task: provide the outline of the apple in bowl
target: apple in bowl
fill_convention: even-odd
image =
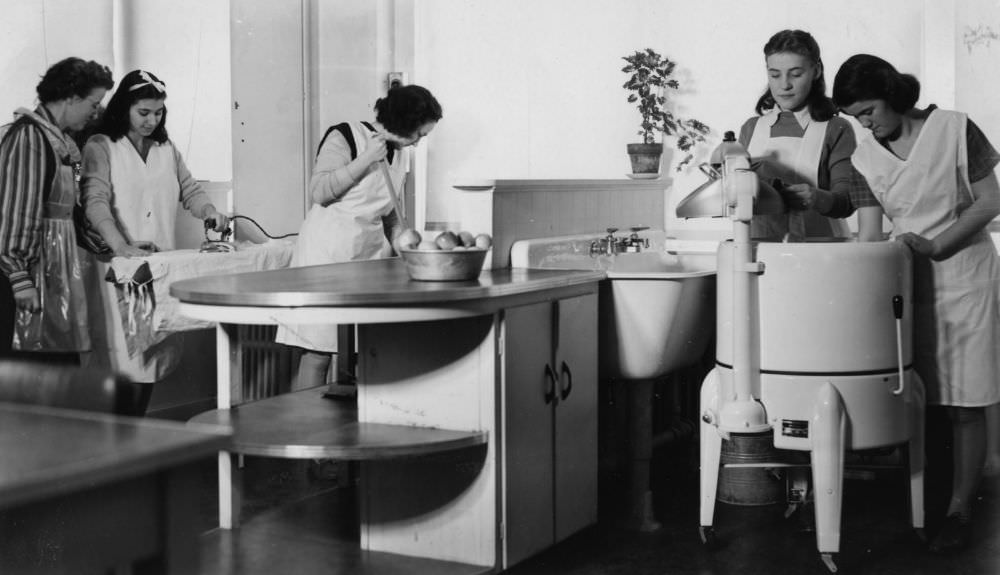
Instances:
[[[481,271],[485,257],[492,244],[492,240],[488,234],[473,234],[467,231],[454,232],[450,231],[442,231],[432,239],[425,239],[416,230],[406,229],[398,236],[395,242],[397,251],[405,262],[408,273],[412,279],[422,281],[467,281],[476,279]]]

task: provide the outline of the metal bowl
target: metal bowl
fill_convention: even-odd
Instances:
[[[432,250],[400,249],[399,253],[405,263],[409,275],[412,279],[422,281],[466,281],[476,279],[480,274],[488,249],[476,248],[454,250]]]

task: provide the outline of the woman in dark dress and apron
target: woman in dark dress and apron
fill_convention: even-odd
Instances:
[[[110,71],[96,62],[68,58],[50,67],[37,87],[40,106],[36,110],[18,109],[12,124],[3,127],[0,151],[0,265],[10,289],[2,303],[6,310],[14,307],[15,313],[11,346],[18,356],[28,359],[79,363],[79,354],[90,349],[86,303],[73,219],[80,169],[80,151],[66,132],[81,129],[94,114],[108,89],[113,86]]]
[[[913,353],[915,370],[926,385],[928,407],[943,408],[951,420],[953,443],[952,487],[945,520],[930,549],[942,553],[957,552],[971,541],[971,511],[983,473],[987,452],[996,453],[996,444],[986,434],[996,421],[1000,404],[1000,356],[996,352],[1000,337],[1000,259],[985,226],[1000,213],[1000,185],[994,171],[1000,156],[966,114],[931,107],[923,111],[915,108],[921,86],[914,76],[902,74],[881,58],[861,53],[848,59],[837,74],[833,97],[844,112],[853,116],[870,132],[860,139],[851,160],[865,178],[893,225],[892,238],[909,246],[914,255]],[[880,226],[881,216],[859,217],[859,224]]]

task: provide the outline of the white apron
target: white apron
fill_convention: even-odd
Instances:
[[[114,142],[108,140],[113,208],[122,234],[132,243],[139,241],[150,241],[155,243],[161,251],[173,250],[177,205],[180,200],[180,189],[173,148],[170,142],[151,145],[145,163],[126,136]],[[128,324],[129,318],[123,320],[119,298],[125,295],[122,288],[104,280],[110,267],[106,262],[95,262],[96,267],[92,274],[90,288],[100,296],[91,300],[94,356],[92,363],[129,375],[136,382],[150,383],[165,379],[179,364],[183,343],[183,335],[179,333],[171,334],[148,349],[133,355],[129,354],[123,326]]]
[[[820,160],[828,122],[820,122],[810,119],[802,138],[790,137],[771,137],[770,132],[780,110],[775,108],[758,119],[748,146],[748,152],[754,160],[764,160],[756,172],[767,182],[774,178],[780,178],[785,185],[803,183],[816,187]],[[812,210],[792,211],[778,215],[755,215],[751,222],[751,235],[755,238],[785,238],[791,241],[801,241],[808,237],[849,237],[850,233],[844,220],[828,218]]]
[[[942,262],[920,257],[914,258],[914,367],[927,386],[927,404],[975,407],[1000,402],[1000,354],[996,351],[1000,337],[1000,259],[987,232],[983,230],[973,236],[959,252]],[[934,110],[926,120],[907,159],[901,160],[867,133],[859,142],[851,161],[867,181],[893,225],[892,237],[909,231],[931,239],[950,226],[973,201],[967,166],[966,115],[957,112]]]
[[[144,163],[137,151],[127,137],[122,137],[118,141],[109,143],[113,205],[117,213],[119,223],[126,238],[132,243],[140,241],[153,241],[161,251],[172,251],[175,246],[175,229],[177,205],[180,200],[180,189],[173,146],[169,141],[162,144],[152,143]]]
[[[381,169],[374,163],[365,173],[340,199],[328,205],[313,204],[300,230],[291,264],[293,267],[385,258],[392,256],[392,249],[383,229],[381,218],[393,212],[393,204]],[[306,325],[278,325],[276,342],[316,351],[332,353],[337,351],[337,325]],[[404,150],[396,150],[389,170],[395,190],[401,190],[405,171]],[[360,123],[352,122],[350,126],[353,133],[359,155],[366,149],[373,134]]]

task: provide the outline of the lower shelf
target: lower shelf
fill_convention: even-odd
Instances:
[[[190,422],[231,427],[233,431],[232,452],[248,455],[285,458],[367,460],[404,458],[455,450],[488,443],[488,431],[463,431],[358,422],[356,404],[352,399],[323,397],[326,387],[321,387],[277,396],[240,405],[227,410],[213,410],[195,416]]]
[[[276,573],[322,573],[326,575],[489,575],[497,571],[490,567],[364,550],[360,548],[357,519],[358,491],[355,487],[329,489],[303,498],[293,498],[279,506],[248,518],[238,530],[211,529],[200,536],[201,566],[199,573],[206,575],[272,575]]]

